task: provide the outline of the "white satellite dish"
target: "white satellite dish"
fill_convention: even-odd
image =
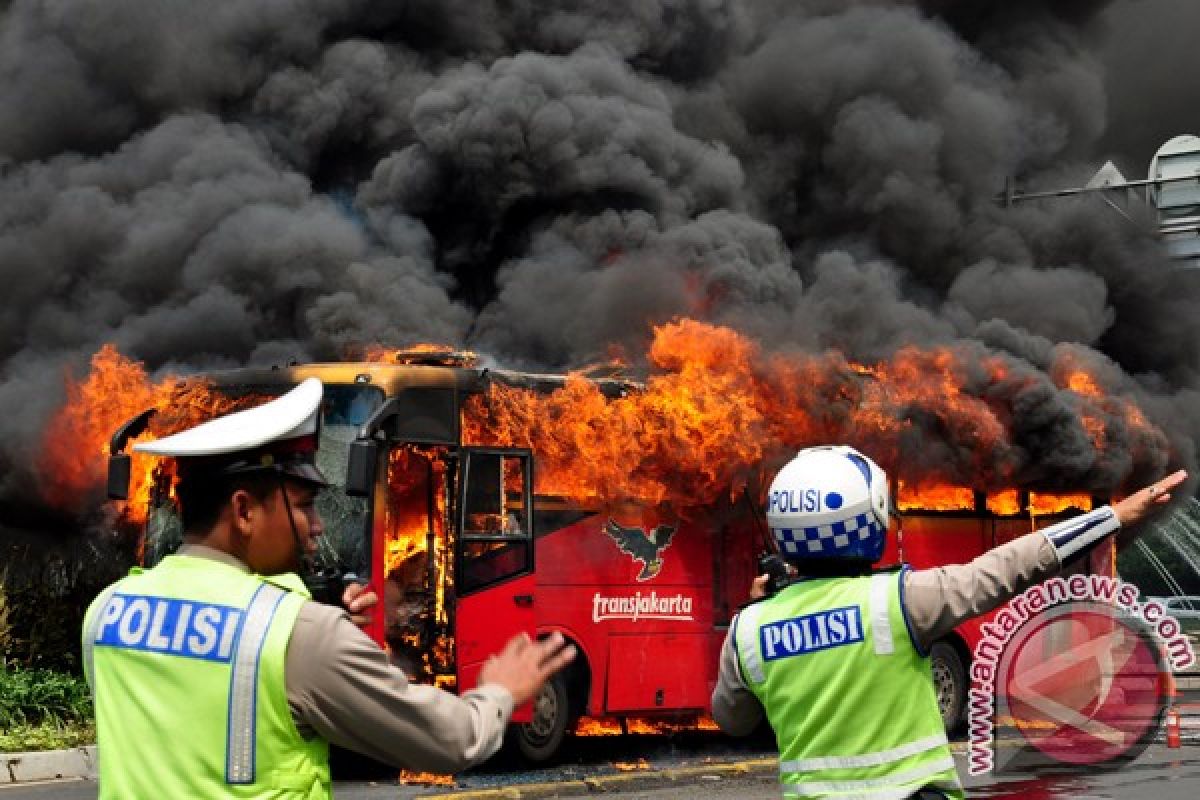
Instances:
[[[1157,210],[1160,232],[1172,258],[1192,262],[1189,266],[1200,266],[1200,137],[1191,134],[1173,137],[1161,146],[1151,160],[1148,173],[1147,200]]]

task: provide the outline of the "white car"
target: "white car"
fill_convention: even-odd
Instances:
[[[1181,595],[1177,596],[1155,597],[1147,597],[1146,602],[1155,601],[1164,606],[1169,614],[1177,619],[1186,630],[1194,630],[1200,627],[1200,595]]]

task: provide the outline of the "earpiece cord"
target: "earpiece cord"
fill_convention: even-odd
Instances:
[[[279,479],[279,485],[287,513],[293,537],[298,563],[301,569],[301,574],[312,574],[313,566],[306,552],[296,526],[289,496],[286,487],[286,480],[282,472],[276,472]]]

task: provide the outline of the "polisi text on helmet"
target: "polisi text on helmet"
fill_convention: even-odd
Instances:
[[[823,511],[826,505],[833,510],[841,506],[841,496],[831,492],[824,504],[822,494],[819,490],[811,489],[787,489],[771,491],[769,495],[768,512],[789,513],[797,513],[802,512],[811,513]]]

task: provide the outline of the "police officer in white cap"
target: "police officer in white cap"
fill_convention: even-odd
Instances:
[[[765,714],[777,737],[783,795],[790,798],[854,797],[859,798],[963,797],[932,685],[928,651],[934,642],[965,620],[988,611],[1033,584],[1054,574],[1068,561],[1090,550],[1124,525],[1132,524],[1166,501],[1186,476],[1182,470],[1120,501],[1015,540],[964,565],[927,570],[870,571],[883,554],[889,514],[887,478],[872,460],[848,446],[804,449],[776,475],[768,496],[767,520],[779,552],[796,574],[782,590],[764,598],[768,575],[757,578],[750,594],[757,598],[734,619],[722,650],[718,683],[712,695],[713,716],[725,732],[744,736],[756,727]]]
[[[200,797],[322,798],[331,796],[327,743],[334,743],[401,767],[453,773],[486,759],[498,749],[512,708],[530,699],[547,679],[575,656],[558,636],[537,643],[519,635],[483,668],[479,687],[459,697],[429,686],[412,685],[343,610],[311,601],[296,572],[323,529],[313,501],[326,482],[315,463],[322,384],[311,378],[282,397],[252,409],[231,414],[135,449],[177,459],[177,493],[186,536],[182,548],[150,570],[136,570],[101,593],[86,613],[83,635],[85,669],[95,697],[101,798]],[[374,600],[350,590],[351,610],[361,610]]]

